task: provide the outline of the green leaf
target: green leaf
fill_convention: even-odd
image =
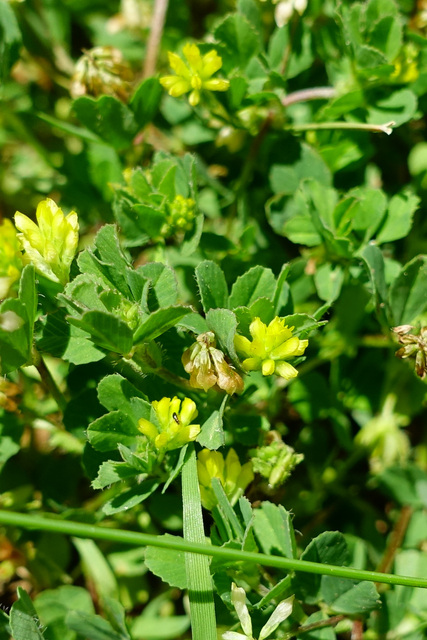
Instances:
[[[427,307],[427,256],[417,256],[405,265],[399,275],[391,286],[389,300],[394,320],[394,325],[411,324]]]
[[[159,625],[159,618],[157,615],[152,617],[144,614],[139,617],[133,619],[132,630],[132,637],[136,640],[174,640],[183,636],[190,626],[190,618],[186,615],[161,617],[161,625]]]
[[[107,515],[113,515],[131,509],[145,500],[158,488],[159,484],[155,479],[147,479],[133,487],[119,494],[103,505],[103,512]]]
[[[0,409],[0,468],[10,458],[20,451],[20,441],[23,431],[23,426],[22,421],[18,421],[16,415],[3,409]]]
[[[161,235],[161,231],[166,221],[166,215],[163,209],[148,205],[149,204],[134,204],[131,211],[134,212],[134,217],[138,227],[152,239],[158,239]]]
[[[139,267],[136,271],[139,274],[149,282],[149,287],[147,301],[148,308],[152,311],[173,305],[177,302],[178,296],[178,290],[177,279],[175,273],[170,267],[158,262],[152,262]]]
[[[224,68],[229,69],[236,67],[245,69],[250,59],[258,53],[261,47],[261,39],[248,20],[241,14],[235,13],[227,16],[223,21],[218,24],[214,30],[214,37],[226,46],[226,54],[224,57]]]
[[[214,410],[203,424],[200,432],[197,438],[197,441],[201,446],[214,451],[225,444],[225,439],[223,427],[223,416],[227,401],[229,400],[227,395],[224,397],[219,410]]]
[[[400,51],[402,44],[402,25],[399,17],[388,15],[376,22],[370,34],[370,41],[372,45],[383,53],[386,57],[388,62],[392,63],[397,57]]]
[[[26,591],[19,586],[17,590],[18,599],[13,604],[10,613],[10,626],[14,640],[44,640],[45,637],[36,611],[30,598]]]
[[[132,97],[129,104],[139,128],[143,128],[152,121],[158,110],[163,91],[161,86],[157,78],[152,77],[144,80],[140,83]]]
[[[346,541],[343,535],[338,532],[324,532],[312,540],[301,555],[301,559],[309,561],[340,566],[347,565],[349,560],[349,555]],[[322,597],[320,592],[321,588],[322,576],[315,574],[306,574],[298,573],[294,580],[294,583],[298,594],[309,604],[314,604],[320,601]],[[335,578],[337,585],[341,584],[340,579]]]
[[[361,253],[361,256],[367,268],[372,287],[372,293],[376,301],[381,303],[387,300],[387,286],[385,281],[384,260],[381,250],[377,247],[375,243],[372,242],[366,245]]]
[[[170,307],[159,309],[151,314],[141,322],[134,335],[134,344],[155,339],[156,338],[167,331],[174,326],[191,311],[190,307],[178,306],[170,306]]]
[[[307,201],[301,189],[298,189],[294,196],[276,196],[267,201],[266,206],[266,213],[268,221],[277,234],[287,237],[291,242],[308,246],[316,246],[322,243],[322,238],[315,226],[312,219]]]
[[[291,162],[282,164],[273,164],[269,172],[269,181],[272,189],[275,194],[293,195],[298,188],[302,180],[311,178],[323,185],[327,187],[331,186],[332,178],[331,173],[326,164],[319,153],[311,147],[305,143],[301,143],[296,149],[296,154],[292,154],[290,158]]]
[[[417,98],[411,90],[407,89],[403,89],[395,91],[389,96],[376,100],[368,109],[367,122],[373,124],[383,124],[390,121],[394,121],[397,127],[414,118],[417,110]]]
[[[228,307],[228,289],[224,274],[221,268],[215,263],[211,261],[204,261],[196,267],[195,274],[199,290],[199,292],[203,308],[206,314],[211,309]]]
[[[96,235],[93,246],[79,254],[77,261],[82,274],[90,274],[96,276],[109,288],[113,287],[128,299],[132,299],[129,288],[128,281],[128,276],[130,265],[121,248],[116,225],[104,225]]]
[[[383,471],[378,477],[380,483],[392,497],[395,500],[402,505],[410,505],[416,508],[427,508],[427,473],[413,464],[409,464],[405,467],[391,466]]]
[[[244,306],[248,307],[261,297],[267,298],[271,300],[274,294],[276,286],[276,280],[272,271],[259,265],[250,269],[236,280],[232,288],[229,301],[230,307],[233,308]]]
[[[151,406],[147,401],[146,396],[138,390],[127,380],[117,373],[103,378],[98,385],[97,390],[99,401],[108,411],[120,411],[136,423],[142,417],[150,419]]]
[[[83,571],[87,579],[89,579],[95,588],[98,596],[118,597],[118,586],[116,578],[112,569],[105,557],[103,553],[94,541],[89,539],[73,538],[72,541],[80,556],[82,563]]]
[[[276,554],[283,555],[288,558],[296,558],[296,543],[294,530],[290,513],[281,505],[276,505],[265,500],[262,504],[260,509],[254,510],[254,531],[260,545],[264,553],[269,554]]]
[[[92,487],[95,489],[102,489],[117,482],[134,478],[137,474],[135,469],[131,467],[125,462],[116,462],[108,460],[102,463],[102,464],[99,468],[97,477],[92,482]]]
[[[345,579],[339,579],[329,576],[322,576],[321,581],[321,593],[324,600],[331,608],[335,613],[348,615],[365,614],[381,606],[381,601],[378,593],[373,583],[369,582],[358,582]]]
[[[39,351],[48,353],[54,356],[76,365],[85,364],[98,361],[105,357],[105,352],[97,348],[90,339],[90,334],[69,324],[66,320],[66,313],[65,309],[60,309],[56,311],[48,314],[40,319],[42,330],[41,337],[37,340],[36,344]]]
[[[18,23],[12,8],[7,2],[0,2],[0,82],[2,86],[7,79],[11,68],[18,58],[22,38]]]
[[[95,133],[103,140],[118,150],[128,148],[138,130],[138,126],[134,118],[132,111],[116,98],[112,96],[104,95],[97,99],[84,96],[79,98],[73,102],[73,108],[79,120],[91,131]]]
[[[289,79],[293,78],[312,66],[314,59],[312,48],[312,38],[310,29],[307,23],[300,20],[297,26],[288,24],[283,27],[276,29],[270,40],[268,54],[271,69],[278,71],[283,76],[282,68],[285,52],[289,50],[289,56],[286,68],[286,77]],[[289,31],[292,27],[292,33]]]
[[[141,435],[133,421],[125,414],[121,411],[113,411],[97,419],[89,425],[87,433],[90,444],[98,451],[111,451],[116,449],[119,443],[129,447],[133,445],[136,437]]]
[[[181,589],[187,589],[187,580],[185,566],[185,553],[169,549],[165,549],[154,547],[147,547],[145,554],[145,563],[149,570],[171,586]],[[160,537],[167,540],[169,538],[176,539],[176,536],[172,536],[166,534]]]
[[[80,318],[68,317],[68,321],[75,326],[90,334],[93,341],[96,345],[106,350],[125,355],[129,353],[133,344],[133,337],[132,332],[127,324],[116,316],[110,313],[95,310],[85,312]]]
[[[33,265],[27,265],[22,271],[19,288],[18,298],[7,298],[0,306],[0,371],[3,375],[32,362],[33,332],[37,301],[35,282],[35,273]]]
[[[221,350],[223,350],[230,358],[234,364],[238,367],[240,362],[234,347],[234,338],[237,327],[237,320],[235,315],[233,312],[226,309],[211,309],[206,315],[206,321],[210,330],[214,332],[218,341]]]
[[[44,625],[47,625],[49,636],[49,640],[75,640],[76,636],[74,632],[66,626],[65,619],[68,612],[73,611],[80,611],[89,614],[95,614],[93,603],[89,592],[84,588],[71,585],[62,585],[55,589],[48,589],[43,591],[36,596],[34,603],[36,609]]]
[[[120,633],[116,632],[110,623],[98,615],[94,615],[79,611],[71,611],[66,618],[66,626],[74,631],[80,636],[85,638],[85,640],[125,640],[125,637]]]
[[[319,298],[328,302],[332,302],[339,297],[344,280],[344,271],[341,266],[337,265],[334,267],[329,263],[325,263],[317,268],[314,275],[314,280]]]
[[[409,193],[407,194],[399,194],[392,197],[390,201],[387,216],[377,236],[376,240],[378,244],[394,241],[407,236],[412,226],[413,216],[415,212],[418,208],[421,200],[415,195]]]

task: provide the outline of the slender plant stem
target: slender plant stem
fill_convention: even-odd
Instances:
[[[318,100],[328,100],[332,98],[336,97],[336,89],[333,87],[314,87],[293,92],[289,94],[282,99],[282,104],[286,107],[295,103],[311,101]]]
[[[392,567],[395,555],[402,543],[408,526],[413,513],[413,508],[407,505],[402,507],[399,518],[394,528],[392,533],[384,555],[377,569],[377,571],[385,573],[389,571]]]
[[[363,640],[363,620],[355,619],[352,626],[351,636],[351,640]]]
[[[143,74],[145,78],[152,76],[155,73],[159,49],[163,31],[168,5],[168,0],[155,0],[154,9],[151,25],[150,33],[147,44],[145,61]]]
[[[35,365],[40,375],[42,382],[45,387],[50,393],[56,402],[59,408],[62,413],[64,412],[67,405],[67,402],[64,396],[58,387],[52,375],[44,362],[43,357],[38,354],[38,357]]]
[[[341,621],[346,617],[343,615],[337,615],[324,620],[321,620],[317,622],[314,622],[308,625],[305,625],[297,629],[295,636],[303,635],[305,633],[314,630],[327,627],[333,627],[337,625]]]
[[[315,131],[326,130],[343,130],[366,131],[381,133],[385,133],[389,135],[392,133],[392,127],[395,123],[393,121],[383,124],[374,124],[351,122],[338,121],[336,122],[328,122],[312,123],[288,125],[285,129],[295,132]]]
[[[252,552],[243,551],[187,541],[179,537],[170,537],[166,539],[150,534],[114,529],[97,525],[89,525],[77,522],[0,510],[0,523],[35,530],[42,530],[95,539],[101,539],[119,543],[140,546],[150,546],[200,554],[234,562],[249,562],[281,569],[323,575],[390,584],[399,584],[405,586],[427,588],[427,578],[423,578],[395,575],[324,564]]]
[[[209,568],[209,559],[205,556],[185,553],[185,562],[188,592],[189,596],[192,635],[193,640],[217,640],[215,610],[214,605],[212,580]],[[196,455],[192,443],[189,447],[189,456],[182,469],[183,522],[184,534],[184,539],[189,542],[195,542],[199,544],[204,544],[205,540],[200,493],[198,481]]]

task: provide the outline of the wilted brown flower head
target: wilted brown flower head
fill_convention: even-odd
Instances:
[[[419,377],[424,378],[427,372],[427,327],[421,327],[417,335],[410,332],[415,328],[411,325],[402,325],[392,328],[392,330],[396,335],[399,342],[402,346],[395,354],[398,357],[403,359],[411,357],[415,357],[415,371]]]
[[[84,95],[99,96],[104,94],[113,95],[123,101],[127,101],[130,91],[130,83],[133,79],[133,73],[129,66],[123,58],[121,51],[111,46],[101,46],[84,51],[84,55],[77,61],[72,79],[71,88],[70,92],[73,98],[77,98]]]
[[[220,350],[216,348],[215,336],[213,332],[206,332],[198,336],[196,342],[192,345],[183,353],[182,360],[185,371],[190,374],[190,384],[195,388],[203,389],[206,391],[211,388],[216,387],[225,391],[230,394],[243,392],[244,385],[243,380],[231,364],[226,361],[224,353]]]

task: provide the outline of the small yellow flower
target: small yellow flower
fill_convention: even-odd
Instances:
[[[286,361],[289,357],[302,356],[308,344],[308,340],[301,340],[292,334],[294,327],[288,327],[285,323],[286,318],[275,317],[267,326],[257,316],[250,325],[249,330],[253,340],[251,341],[240,335],[235,335],[235,346],[239,355],[245,358],[242,363],[243,368],[247,371],[261,370],[264,376],[275,374],[289,380],[298,375],[297,370]]]
[[[195,440],[200,431],[200,425],[194,424],[190,424],[198,414],[195,403],[190,398],[186,398],[181,402],[180,398],[175,397],[171,399],[164,396],[160,401],[153,401],[152,405],[156,415],[157,421],[157,425],[143,418],[139,419],[138,426],[139,430],[151,441],[158,450],[163,452],[179,448],[190,442]]]
[[[202,90],[215,91],[226,91],[229,87],[229,81],[216,78],[212,79],[211,76],[222,67],[222,59],[214,49],[202,56],[198,47],[194,44],[186,44],[183,48],[183,54],[187,61],[187,64],[175,53],[168,52],[170,66],[176,75],[171,75],[160,78],[161,85],[166,89],[172,97],[178,97],[186,93],[190,92],[189,101],[193,107],[199,104]]]
[[[242,495],[247,486],[252,482],[254,475],[252,469],[252,463],[248,462],[242,466],[236,453],[233,449],[230,449],[225,460],[223,456],[220,452],[203,449],[198,455],[197,465],[202,504],[204,508],[210,510],[218,503],[214,492],[212,488],[212,478],[218,477],[231,504],[234,505]]]
[[[76,212],[71,212],[66,216],[53,200],[47,199],[38,204],[36,214],[38,225],[25,215],[19,212],[15,213],[15,227],[20,231],[18,235],[22,248],[25,252],[23,258],[24,262],[32,263],[40,274],[57,283],[66,284],[69,279],[70,266],[76,252],[78,243],[78,218]]]
[[[14,282],[18,280],[23,266],[21,256],[20,247],[14,226],[10,220],[6,219],[0,225],[0,299],[6,298],[9,294],[10,289]]]

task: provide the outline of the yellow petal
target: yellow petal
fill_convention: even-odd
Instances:
[[[234,344],[236,349],[238,353],[244,356],[249,356],[253,354],[251,349],[252,343],[245,337],[241,335],[236,334],[234,340]]]
[[[168,51],[169,64],[173,71],[179,76],[189,79],[191,74],[187,66],[183,60],[176,54]]]
[[[275,371],[276,366],[274,360],[270,359],[269,359],[262,361],[262,373],[265,377],[266,376],[272,375]]]
[[[189,64],[191,70],[195,73],[200,73],[202,70],[202,60],[199,48],[195,44],[187,43],[183,48],[183,53]]]
[[[262,366],[262,362],[261,358],[257,357],[252,357],[244,360],[242,363],[244,370],[249,371],[253,371],[260,370]]]
[[[204,55],[202,59],[202,72],[201,74],[204,79],[208,78],[221,68],[222,64],[222,58],[217,54],[216,50],[212,50]]]
[[[272,351],[271,352],[271,357],[275,359],[285,359],[285,358],[297,355],[298,350],[300,342],[298,338],[294,336],[283,343]]]
[[[199,91],[195,89],[195,90],[192,91],[189,97],[189,101],[190,105],[194,107],[198,105],[200,101],[200,91]]]
[[[207,80],[203,82],[203,88],[212,91],[225,91],[229,89],[230,84],[228,80],[220,79],[210,79],[212,80]]]
[[[276,363],[276,374],[277,374],[287,380],[290,380],[298,375],[298,371],[291,365],[288,362],[282,361]]]
[[[138,430],[146,436],[151,440],[155,440],[158,435],[158,431],[154,424],[142,417],[138,422]]]

